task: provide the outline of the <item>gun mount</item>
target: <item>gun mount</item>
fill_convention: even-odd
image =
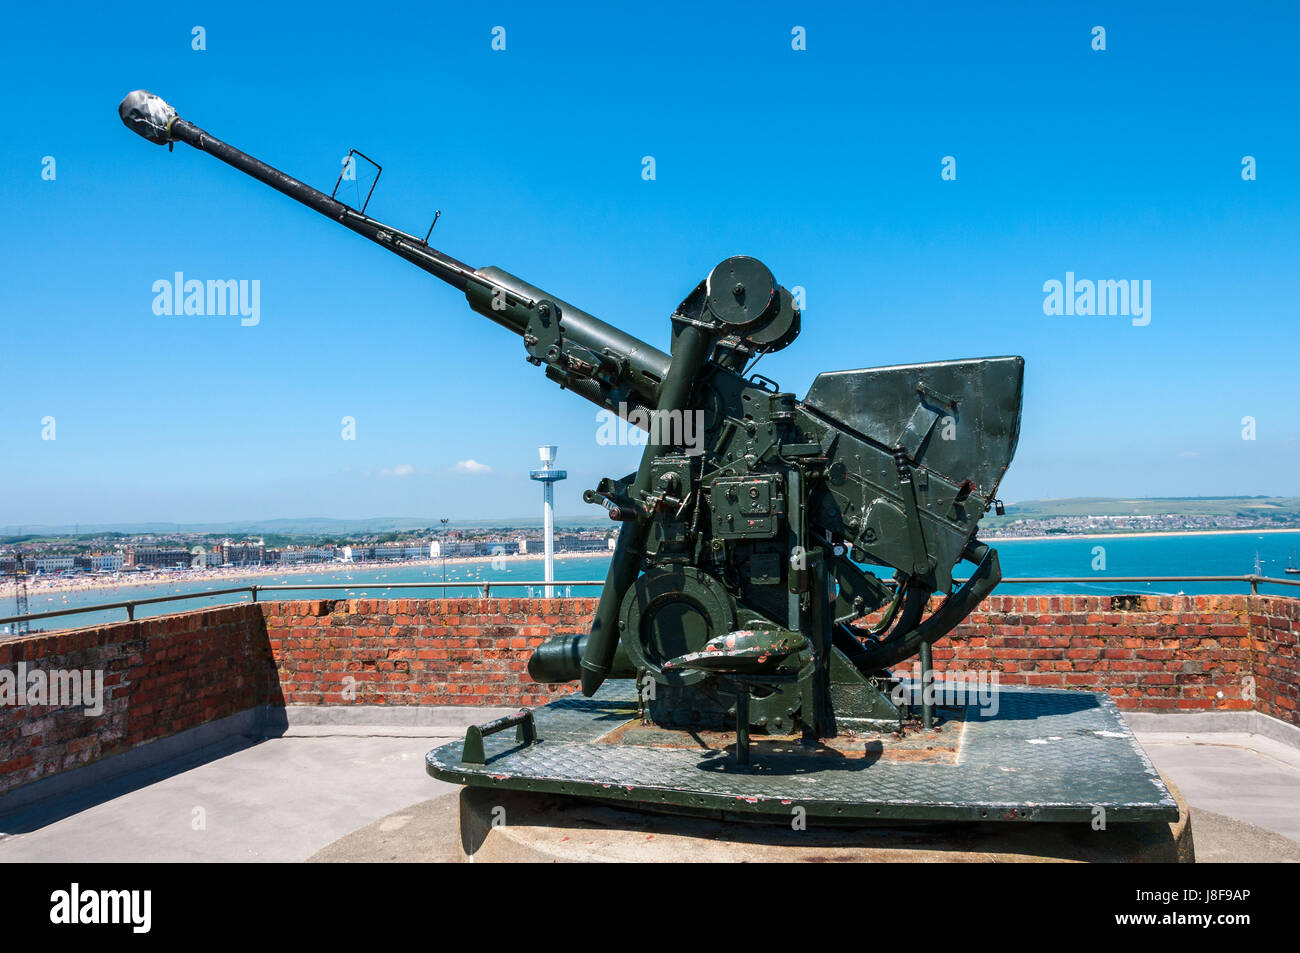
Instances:
[[[585,493],[622,525],[592,627],[587,634],[555,637],[535,650],[528,670],[538,682],[580,681],[583,694],[593,696],[607,678],[637,677],[649,719],[664,728],[736,730],[738,759],[747,755],[749,729],[821,739],[852,729],[897,729],[910,711],[892,695],[889,667],[923,650],[957,626],[1000,580],[997,554],[975,535],[1017,447],[1024,363],[1020,357],[995,357],[822,373],[802,400],[746,369],[760,356],[792,344],[802,320],[793,296],[758,259],[738,255],[722,262],[673,310],[667,353],[496,267],[474,268],[333,198],[207,134],[150,92],[128,94],[118,110],[127,127],[158,144],[188,143],[314,209],[465,293],[470,308],[523,338],[526,359],[564,388],[650,431],[638,470]],[[963,559],[976,566],[966,582],[955,587],[953,569]],[[934,592],[945,598],[927,618],[925,610]],[[863,567],[884,568],[884,579]]]

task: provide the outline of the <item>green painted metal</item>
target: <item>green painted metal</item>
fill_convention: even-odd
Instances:
[[[573,695],[534,710],[539,741],[525,746],[499,735],[484,739],[485,763],[464,764],[461,740],[435,748],[426,755],[426,772],[439,780],[494,789],[563,794],[676,811],[716,811],[751,814],[788,824],[795,808],[831,824],[873,821],[980,821],[1077,822],[1085,835],[1100,815],[1108,823],[1171,821],[1179,816],[1176,801],[1105,693],[1002,687],[996,713],[971,706],[962,711],[945,710],[939,730],[949,732],[951,755],[926,761],[914,757],[923,750],[902,740],[863,738],[863,756],[848,758],[807,746],[777,744],[753,734],[749,764],[739,762],[734,752],[709,744],[611,743],[622,729],[639,724],[636,685],[630,680],[611,679],[591,698]],[[889,757],[892,745],[898,745],[899,757]]]
[[[520,745],[525,746],[535,743],[538,739],[533,712],[527,708],[513,715],[502,717],[481,725],[469,727],[461,751],[461,762],[466,765],[484,765],[486,761],[484,746],[484,738],[512,727],[516,727],[515,741]]]
[[[672,310],[667,353],[498,268],[474,268],[315,189],[217,139],[182,118],[157,96],[138,90],[118,110],[127,126],[156,144],[188,143],[275,188],[461,290],[472,309],[523,338],[525,358],[564,388],[647,428],[650,435],[636,473],[604,480],[584,495],[622,524],[590,632],[561,638],[538,649],[528,668],[539,681],[579,681],[584,695],[594,696],[609,677],[635,672],[651,689],[647,712],[659,725],[688,727],[720,723],[740,732],[797,730],[809,743],[868,726],[898,729],[911,713],[888,698],[894,682],[884,669],[951,631],[996,584],[997,555],[975,539],[979,520],[992,505],[1018,440],[1024,360],[1004,356],[820,374],[803,401],[751,370],[759,358],[794,343],[803,320],[795,298],[762,262],[744,255],[724,259]],[[756,630],[788,647],[754,669],[754,659],[725,653],[698,664],[710,641]],[[954,591],[953,567],[964,558],[979,566],[969,581]],[[863,615],[888,606],[888,621],[871,630],[851,625]],[[949,596],[939,611],[923,619],[927,598],[936,591]],[[865,567],[892,572],[899,596]]]

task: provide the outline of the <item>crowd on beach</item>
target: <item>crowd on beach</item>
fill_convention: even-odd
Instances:
[[[290,578],[346,572],[371,572],[382,569],[453,566],[463,564],[540,561],[540,554],[507,553],[495,555],[421,558],[408,560],[351,562],[337,561],[284,566],[242,566],[178,569],[126,570],[115,572],[37,574],[28,577],[28,589],[30,594],[60,593],[104,590],[116,591],[124,587],[219,581],[236,585],[243,581],[261,580],[268,583],[289,582]],[[580,558],[607,557],[609,553],[593,552],[555,553],[557,560]],[[12,595],[17,587],[10,576],[0,583],[0,597]]]

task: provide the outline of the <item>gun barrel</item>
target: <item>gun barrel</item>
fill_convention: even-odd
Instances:
[[[219,139],[179,116],[161,97],[140,89],[125,96],[118,111],[126,127],[158,145],[181,141],[211,155],[370,240],[463,292],[472,309],[520,336],[525,336],[530,313],[540,300],[551,301],[561,309],[565,336],[595,353],[613,355],[622,361],[627,393],[626,408],[617,406],[607,389],[588,379],[561,379],[562,383],[590,401],[615,411],[657,407],[660,385],[669,368],[669,355],[498,268],[477,269],[429,246],[425,241],[372,218]]]
[[[206,132],[189,121],[178,118],[171,123],[170,130],[172,140],[184,142],[213,156],[367,238],[385,247],[426,271],[463,291],[474,272],[473,268],[424,244],[421,240],[396,230],[359,212],[329,196]]]

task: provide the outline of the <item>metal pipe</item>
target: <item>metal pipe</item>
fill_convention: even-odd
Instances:
[[[5,617],[0,617],[0,625],[27,620],[36,620],[115,609],[125,609],[129,605],[142,605],[202,598],[218,595],[256,591],[263,592],[292,591],[373,589],[478,588],[478,583],[464,582],[428,583],[404,583],[360,584],[356,583],[255,586],[248,586],[156,597],[128,602],[100,603],[87,606]],[[1246,575],[1242,576],[1214,576],[1104,577],[1100,580],[1096,577],[1004,577],[999,584],[1081,583],[1102,581],[1133,582],[1158,581],[1183,582],[1233,582],[1250,583],[1253,579],[1257,584],[1300,587],[1300,580]],[[491,584],[495,587],[540,587],[545,581],[529,581],[499,581]],[[602,587],[607,580],[582,580],[565,583],[571,587]],[[967,580],[953,580],[959,585]]]
[[[366,583],[350,583],[259,586],[259,591],[287,591],[337,589],[355,590],[360,589],[412,589],[435,588],[467,588],[480,589],[484,583],[467,581],[445,582],[391,583],[370,584]],[[532,587],[544,585],[544,581],[494,581],[489,584],[494,587]],[[603,586],[603,580],[581,580],[565,583],[570,586]],[[170,598],[189,598],[189,595],[167,597]],[[206,593],[196,593],[193,597],[204,595]]]
[[[90,606],[71,608],[0,618],[0,624],[6,624],[24,619],[33,620],[115,609],[128,609],[133,606],[159,603],[228,594],[246,592],[250,587],[232,588],[143,599],[110,603],[101,603]]]
[[[477,269],[428,245],[426,241],[372,218],[219,139],[176,114],[175,109],[155,95],[139,89],[127,95],[119,106],[119,114],[128,128],[154,143],[170,145],[180,141],[207,153],[379,245],[463,292],[472,309],[520,336],[524,335],[535,305],[543,298],[559,306],[564,336],[597,354],[606,354],[624,362],[622,384],[627,385],[626,412],[656,407],[659,389],[671,360],[668,355],[638,339],[496,267]],[[596,382],[579,379],[564,383],[581,396],[616,412],[620,410]]]
[[[933,725],[932,701],[930,687],[933,675],[932,656],[932,644],[928,642],[922,642],[920,652],[922,720],[924,729],[931,729]]]
[[[1257,583],[1296,586],[1300,586],[1300,580],[1295,580],[1249,575],[1205,575],[1203,576],[1099,576],[1077,577],[1009,577],[1001,579],[1000,584],[1083,583],[1139,582],[1232,582]],[[967,580],[954,579],[954,584],[961,584]]]
[[[648,514],[622,523],[581,665],[581,690],[586,697],[593,696],[610,672],[620,639],[617,618],[624,595],[638,575],[651,522]],[[701,369],[707,361],[715,340],[712,332],[694,324],[683,324],[674,345],[671,365],[663,381],[658,408],[659,414],[680,410],[687,406]],[[662,437],[673,428],[652,427],[635,479],[629,490],[629,496],[636,500],[651,490],[653,462],[665,449],[654,437]]]
[[[204,131],[186,120],[176,117],[168,127],[171,140],[186,143],[211,155],[393,252],[433,275],[463,291],[475,272],[474,268],[424,244],[420,239],[397,230],[365,215]]]

